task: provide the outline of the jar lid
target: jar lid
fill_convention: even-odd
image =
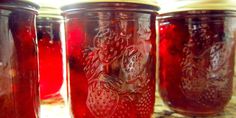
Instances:
[[[12,1],[6,0],[1,0],[0,3],[0,7],[6,9],[22,9],[29,10],[35,12],[37,12],[37,9],[39,9],[39,5],[37,4],[36,0],[10,0]]]
[[[75,4],[88,3],[96,3],[107,2],[111,2],[115,3],[113,2],[130,3],[141,4],[155,6],[155,7],[159,7],[158,2],[157,4],[157,0],[79,0],[75,1],[72,1],[67,3],[66,6],[69,5]]]
[[[30,4],[35,4],[33,5],[39,6],[37,2],[37,0],[20,0],[18,1],[22,1]],[[15,0],[13,0],[13,1],[14,1]],[[17,0],[16,0],[16,1],[17,1]]]
[[[54,7],[50,5],[40,4],[39,14],[38,17],[45,17],[54,18],[58,18],[62,19],[61,12],[61,11],[58,7]]]
[[[161,9],[159,13],[161,14],[173,12],[189,11],[194,10],[236,10],[236,0],[172,0],[167,3],[163,4],[161,4]]]

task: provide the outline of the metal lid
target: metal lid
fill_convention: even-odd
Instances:
[[[186,11],[197,10],[236,10],[236,0],[171,0],[171,1],[161,4],[161,9],[159,13],[161,14],[165,13],[176,12]]]
[[[94,3],[109,2],[114,2],[112,3],[117,2],[121,3],[119,2],[126,3],[133,3],[140,4],[149,5],[157,7],[159,7],[158,2],[157,4],[157,0],[81,0],[73,1],[75,0],[71,1],[73,0],[67,0],[69,1],[65,4],[66,6],[74,4],[89,3]]]
[[[30,4],[34,4],[34,5],[38,6],[37,0],[18,0],[19,1],[25,2]],[[16,0],[14,0],[16,1],[18,1]]]
[[[7,9],[22,9],[29,10],[35,12],[37,12],[37,9],[39,9],[39,5],[37,4],[36,0],[10,0],[12,1],[6,0],[1,0],[0,3],[0,8]]]
[[[54,18],[58,18],[62,19],[61,12],[61,10],[57,7],[53,7],[49,5],[40,5],[39,13],[38,17],[45,17]]]

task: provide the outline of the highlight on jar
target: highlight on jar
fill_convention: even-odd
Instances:
[[[159,68],[158,72],[159,78],[159,83],[158,85],[160,96],[166,105],[175,112],[189,116],[215,116],[219,114],[223,114],[225,107],[228,105],[233,93],[234,70],[235,56],[236,22],[236,1],[232,0],[217,0],[213,1],[209,0],[200,0],[196,1],[184,0],[175,0],[172,7],[162,6],[158,18],[159,26],[158,24],[159,32],[159,57],[158,55]]]
[[[135,0],[137,1],[129,0],[82,0],[70,5],[67,5],[62,8],[65,19],[67,57],[67,61],[69,68],[69,98],[72,117],[77,118],[147,118],[151,117],[154,111],[155,93],[155,88],[156,82],[155,78],[156,72],[156,38],[155,19],[159,8],[155,0]]]
[[[35,25],[35,21],[37,12],[39,6],[29,0],[5,1],[1,0],[0,3],[0,118],[39,118],[39,94],[38,71],[38,64],[37,45]]]
[[[66,66],[65,59],[66,61],[65,52],[64,27],[63,16],[62,18],[60,8],[49,4],[41,2],[39,12],[39,16],[38,14],[36,22],[37,28],[38,47],[39,51],[39,62],[40,84],[40,94],[41,102],[44,103],[52,103],[65,102],[66,96],[67,96],[66,91]]]

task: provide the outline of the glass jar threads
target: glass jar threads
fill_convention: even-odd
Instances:
[[[35,26],[35,20],[38,6],[33,3],[29,1],[18,0],[18,1],[7,2],[1,1],[0,4],[0,67],[0,118],[38,118],[39,116],[38,112],[39,108],[38,75],[38,67],[37,44]]]
[[[159,63],[160,63],[159,70],[159,91],[162,98],[167,105],[173,110],[186,115],[197,116],[206,116],[216,114],[223,110],[225,106],[229,101],[232,95],[232,90],[234,70],[234,55],[236,27],[236,15],[235,2],[228,0],[218,0],[214,1],[206,0],[193,1],[179,0],[177,2],[172,4],[180,5],[168,11],[161,11],[159,19]]]
[[[156,47],[156,39],[155,20],[158,7],[154,1],[149,0],[145,1],[139,0],[133,2],[129,0],[125,1],[116,0],[111,1],[107,0],[86,0],[76,4],[66,6],[62,8],[65,20],[67,51],[67,58],[69,69],[69,80],[70,102],[72,114],[74,118],[147,118],[151,116],[153,111],[155,96],[155,81]]]
[[[63,56],[65,56],[63,52],[65,51],[63,48],[63,35],[64,31],[65,30],[61,31],[64,27],[63,22],[63,18],[60,14],[60,12],[59,8],[54,8],[51,6],[42,4],[42,5],[39,11],[39,15],[37,18],[37,32],[39,47],[39,61],[40,83],[40,96],[42,100],[46,100],[57,96],[60,95],[60,90],[62,86],[65,74],[63,70],[64,63]]]

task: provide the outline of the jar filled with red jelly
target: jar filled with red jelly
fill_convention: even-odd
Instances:
[[[63,40],[62,35],[64,30],[60,31],[64,28],[63,25],[63,18],[60,14],[60,12],[59,8],[55,8],[52,6],[42,4],[40,10],[39,9],[39,14],[37,18],[37,35],[38,39],[39,57],[39,62],[40,84],[40,98],[45,101],[49,100],[52,98],[56,98],[60,97],[60,92],[63,82],[64,74],[65,74],[63,70],[64,63],[63,62],[63,55],[65,50],[63,50]]]
[[[217,114],[221,112],[230,100],[232,95],[232,90],[234,70],[234,56],[236,33],[236,6],[234,1],[226,0],[215,0],[217,1],[205,0],[192,1],[184,0],[178,0],[172,4],[180,5],[171,9],[163,9],[158,19],[159,23],[159,89],[160,95],[166,105],[170,107],[172,110],[185,115],[196,116],[208,116]]]
[[[35,26],[35,22],[38,6],[30,1],[23,0],[11,1],[5,1],[0,1],[0,65],[0,118],[39,118],[39,98],[38,67],[37,44]]]
[[[85,0],[74,4],[65,6],[62,8],[65,18],[65,22],[67,54],[67,60],[69,69],[69,97],[72,116],[76,118],[149,118],[153,112],[155,97],[155,70],[156,58],[156,38],[155,21],[158,7],[155,1],[149,0],[144,1],[140,0],[135,1],[129,0],[125,1],[121,0]]]

